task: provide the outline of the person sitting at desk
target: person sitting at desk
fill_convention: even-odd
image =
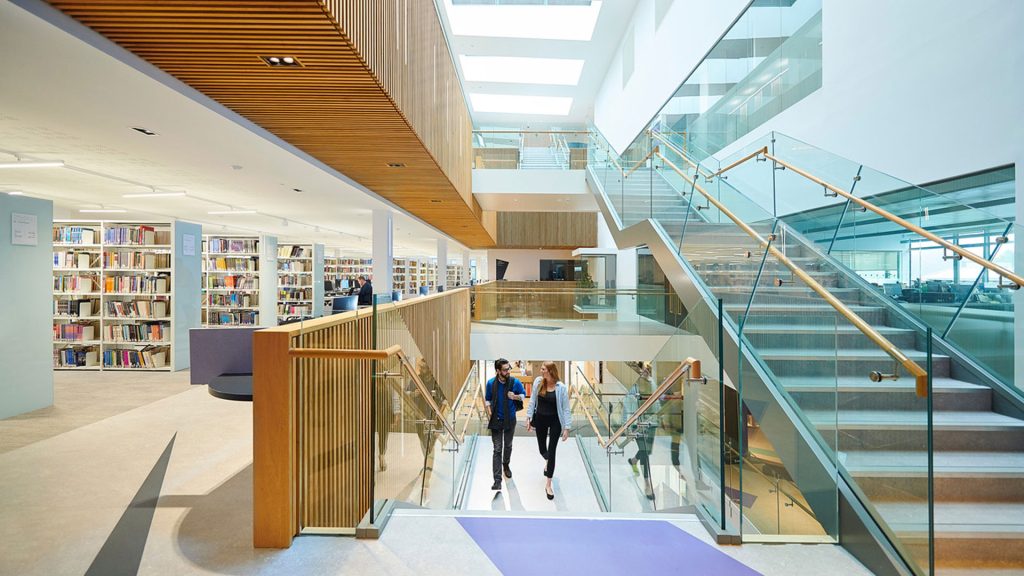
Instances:
[[[360,275],[357,279],[359,286],[358,299],[357,301],[358,305],[372,305],[372,285],[370,281],[366,276]]]

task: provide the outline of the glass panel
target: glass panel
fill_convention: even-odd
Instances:
[[[478,130],[473,132],[473,169],[560,170],[581,170],[587,168],[587,149],[588,135],[586,131],[564,130],[553,129],[548,131],[492,130]]]
[[[663,287],[642,287],[636,290],[608,290],[593,288],[579,288],[570,282],[503,282],[480,285],[474,288],[473,329],[477,333],[506,332],[510,330],[555,331],[562,335],[582,334],[601,335],[665,335],[673,333],[684,312],[677,295]]]
[[[836,311],[772,255],[768,255],[762,267],[755,291],[741,318],[742,339],[755,360],[751,362],[741,357],[741,437],[735,465],[741,466],[741,490],[736,499],[743,510],[745,539],[757,540],[764,536],[795,535],[838,539],[838,473],[835,460],[837,441],[838,332]],[[831,458],[824,468],[814,455],[802,452],[785,431],[788,427],[779,423],[778,404],[772,397],[769,389],[756,383],[763,381],[759,368],[799,409],[797,413],[807,428],[818,435],[816,441],[830,449]],[[772,245],[790,258],[797,258],[797,251],[780,235]]]
[[[953,321],[944,339],[956,345],[1001,378],[1003,382],[1011,384],[1015,382],[1014,362],[1015,354],[1015,342],[1014,327],[1016,291],[1009,287],[1010,282],[999,278],[994,272],[984,271],[975,276],[973,287],[967,295],[960,312]],[[1009,270],[1014,270],[1016,259],[1015,250],[1016,224],[1008,232],[1001,235],[985,234],[985,241],[989,252],[994,254],[989,259],[994,263]],[[961,282],[965,276],[961,273]]]

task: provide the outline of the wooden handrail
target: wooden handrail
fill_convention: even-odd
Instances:
[[[326,349],[298,348],[289,350],[288,355],[297,358],[312,358],[384,360],[396,355],[403,367],[409,374],[420,393],[457,444],[461,444],[452,426],[444,417],[440,408],[403,351],[400,345],[393,345],[383,350],[369,349]]]
[[[405,369],[409,373],[420,393],[434,412],[456,444],[461,445],[461,440],[456,436],[455,431],[451,423],[444,417],[440,408],[412,365],[407,356],[399,349],[397,356]]]
[[[685,173],[665,157],[660,156],[665,163],[689,183],[719,210],[770,253],[846,319],[915,377],[916,392],[919,397],[927,397],[927,372],[907,356],[887,339],[787,257],[770,242],[762,237],[747,224],[729,210]]]
[[[719,170],[710,176],[713,177],[718,176],[736,167],[737,166],[746,162],[752,158],[755,158],[760,155],[767,155],[768,147],[766,146],[757,150]]]
[[[343,359],[361,359],[384,360],[402,351],[400,345],[394,345],[386,349],[381,350],[371,349],[327,349],[305,348],[297,348],[289,350],[289,356],[301,358],[320,358]]]
[[[689,158],[689,156],[672,143],[669,139],[665,138],[659,131],[651,131],[652,136],[658,139],[683,159],[688,164],[698,172],[703,177],[708,178],[712,176],[708,172],[702,171],[699,165]]]
[[[876,214],[936,243],[953,252],[1013,282],[1019,287],[1024,286],[1024,278],[986,259],[945,240],[931,232],[914,224],[879,207],[823,180],[767,152],[767,147],[762,152],[765,157],[806,178]]]
[[[619,428],[601,447],[608,448],[632,426],[640,416],[646,413],[660,398],[684,373],[688,373],[688,378],[696,380],[702,378],[700,360],[689,357],[676,367],[670,375],[664,379],[662,383]]]
[[[655,146],[649,153],[633,165],[628,172],[625,172],[623,176],[624,178],[628,178],[631,174],[641,167],[646,161],[656,154],[660,156],[659,146]]]

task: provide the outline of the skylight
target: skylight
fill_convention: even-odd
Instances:
[[[452,32],[455,36],[470,36],[587,41],[591,39],[602,4],[601,0],[595,0],[588,6],[570,5],[453,5],[451,0],[444,0]]]
[[[470,93],[470,98],[474,111],[482,113],[487,112],[502,113],[552,115],[565,116],[569,114],[573,101],[572,97],[530,96]]]
[[[584,60],[570,59],[514,57],[482,56],[474,56],[460,55],[460,58],[464,79],[469,82],[477,81],[482,82],[516,83],[574,86],[578,84],[584,64]]]

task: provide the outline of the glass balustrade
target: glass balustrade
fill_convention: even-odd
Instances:
[[[533,131],[509,130],[478,130],[473,132],[473,168],[483,170],[503,169],[508,170],[582,170],[586,168],[588,160],[588,135],[587,131],[561,130]]]

